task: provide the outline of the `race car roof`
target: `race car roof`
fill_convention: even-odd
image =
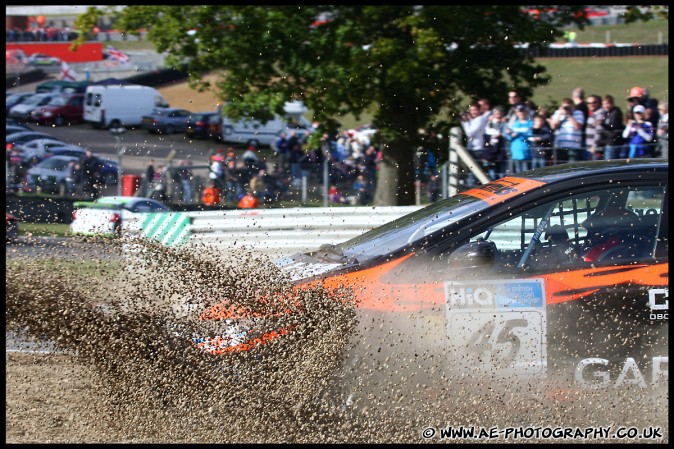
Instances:
[[[589,161],[559,164],[552,166],[517,174],[516,177],[533,179],[545,183],[549,183],[591,175],[608,175],[613,173],[640,172],[646,173],[656,171],[666,172],[668,169],[668,161],[661,159],[647,159],[624,159],[600,161]]]

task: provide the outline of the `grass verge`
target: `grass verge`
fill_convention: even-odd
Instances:
[[[19,234],[22,235],[45,236],[52,237],[61,237],[70,236],[70,228],[69,224],[51,223],[33,223],[21,222],[19,225]]]

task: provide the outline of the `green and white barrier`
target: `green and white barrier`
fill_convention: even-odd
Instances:
[[[186,212],[161,212],[143,214],[142,218],[138,220],[134,220],[134,223],[128,223],[126,230],[134,234],[147,238],[156,240],[169,247],[184,245],[189,240],[190,232],[191,217]]]

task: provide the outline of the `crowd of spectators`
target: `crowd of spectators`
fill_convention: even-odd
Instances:
[[[78,32],[65,24],[61,27],[57,27],[52,22],[48,25],[43,27],[33,27],[25,29],[18,27],[14,27],[6,29],[6,42],[62,42],[73,41],[79,36]]]
[[[624,109],[617,105],[614,96],[593,94],[586,97],[583,88],[575,88],[569,97],[562,98],[559,107],[550,114],[545,107],[538,107],[530,101],[525,101],[516,89],[508,93],[508,110],[501,106],[485,109],[486,100],[482,99],[469,106],[461,121],[466,139],[466,147],[484,170],[492,179],[502,177],[507,173],[517,173],[534,168],[569,162],[588,160],[606,160],[618,158],[668,157],[668,103],[650,97],[647,90],[638,86],[630,89]],[[469,187],[475,184],[474,177],[469,173],[466,183]]]
[[[551,113],[522,98],[516,90],[509,92],[507,109],[501,105],[493,107],[487,99],[481,99],[470,105],[461,120],[466,146],[491,180],[535,168],[576,161],[622,158],[657,157],[668,158],[668,103],[651,99],[645,89],[635,87],[631,89],[623,112],[611,95],[586,95],[582,88],[575,88],[569,97],[562,98],[559,107]],[[286,199],[293,199],[305,178],[313,186],[328,192],[329,202],[336,204],[366,205],[372,202],[377,180],[378,167],[382,154],[371,141],[368,134],[342,130],[335,135],[323,134],[316,148],[308,148],[308,132],[291,131],[282,134],[274,144],[275,157],[269,160],[260,156],[257,148],[250,147],[238,157],[232,148],[219,148],[210,158],[208,191],[195,192],[194,187],[188,188],[189,176],[185,170],[173,183],[185,185],[183,201],[205,201],[212,205],[222,204],[237,205],[241,208],[273,203]],[[438,161],[440,146],[429,144],[438,141],[438,137],[432,130],[422,138],[430,145],[422,145],[415,155],[416,179],[423,187],[430,202],[440,198],[440,165]],[[475,186],[477,182],[471,171],[466,170],[465,187]],[[253,206],[242,205],[242,198],[252,196],[259,201]]]
[[[205,197],[210,204],[233,204],[243,208],[251,207],[250,196],[254,196],[261,205],[291,199],[300,191],[304,179],[308,186],[319,186],[322,192],[327,179],[330,202],[345,204],[370,204],[376,184],[377,163],[382,156],[366,136],[357,136],[352,132],[344,131],[335,136],[323,134],[320,139],[320,144],[313,148],[308,147],[309,132],[292,131],[282,134],[274,144],[275,158],[268,160],[261,156],[257,148],[251,145],[238,157],[232,148],[219,148],[209,159],[208,183],[202,194],[202,201]]]
[[[534,168],[576,161],[624,158],[659,157],[668,158],[668,103],[650,98],[646,89],[634,86],[629,92],[624,109],[618,106],[613,96],[592,94],[586,97],[582,88],[575,88],[569,97],[561,98],[559,107],[551,113],[522,98],[515,89],[508,93],[508,109],[500,105],[493,107],[487,99],[481,99],[470,105],[461,119],[466,147],[492,180]],[[190,161],[182,161],[179,167],[154,167],[152,160],[147,166],[144,194],[164,202],[175,201],[186,203],[205,202],[212,205],[225,204],[249,207],[296,199],[304,179],[308,183],[306,187],[328,191],[330,203],[360,205],[372,204],[382,152],[371,142],[369,133],[343,130],[333,135],[323,134],[318,145],[310,148],[308,142],[309,132],[293,131],[282,133],[274,144],[275,158],[264,158],[253,145],[238,157],[232,148],[220,148],[209,157],[208,181],[205,186],[195,184]],[[438,136],[432,131],[421,135],[425,142],[415,154],[416,180],[424,189],[430,202],[440,198],[440,166],[438,159],[442,146],[432,144],[438,142]],[[95,184],[73,175],[73,186],[93,197],[97,195]],[[466,170],[465,187],[474,187],[477,181],[471,172]],[[241,204],[242,199],[253,195],[259,202],[253,206]],[[173,193],[168,197],[169,183]]]

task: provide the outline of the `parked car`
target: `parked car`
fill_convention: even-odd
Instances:
[[[30,190],[39,192],[56,194],[63,196],[67,193],[66,177],[68,164],[72,161],[78,162],[79,158],[68,156],[57,155],[48,157],[43,159],[27,171],[27,181]]]
[[[119,165],[117,161],[104,157],[94,156],[101,163],[101,174],[105,185],[115,185],[118,181]],[[87,149],[74,145],[68,145],[60,147],[51,147],[42,159],[54,156],[70,156],[81,160],[85,155]]]
[[[148,213],[169,212],[170,208],[161,202],[148,198],[129,196],[103,196],[92,202],[78,202],[74,204],[73,219],[70,226],[70,231],[74,234],[119,237],[125,230],[137,228]]]
[[[51,100],[60,94],[43,93],[45,94],[35,94],[21,103],[14,105],[9,111],[9,117],[21,121],[30,121],[32,111],[46,106]]]
[[[11,213],[6,212],[6,243],[13,243],[18,240],[19,228],[19,219]]]
[[[6,128],[9,127],[20,127],[26,130],[30,130],[31,128],[27,125],[24,123],[8,117],[6,117]]]
[[[50,56],[41,52],[37,52],[32,54],[26,58],[25,63],[31,65],[57,65],[61,63],[61,59],[56,57]]]
[[[213,138],[213,134],[210,125],[212,119],[219,122],[222,120],[218,112],[195,112],[190,115],[187,120],[187,127],[185,132],[188,137],[200,139]]]
[[[27,171],[27,180],[30,191],[40,191],[46,193],[57,194],[61,196],[65,195],[67,188],[65,180],[66,176],[66,170],[70,161],[79,162],[81,158],[77,157],[58,154],[54,154],[44,158]],[[111,185],[117,183],[118,164],[110,159],[98,158],[101,162],[102,172],[101,170],[102,182],[106,185]]]
[[[71,146],[75,147],[72,145],[53,138],[37,138],[39,139],[34,139],[27,142],[14,145],[14,146],[20,154],[23,161],[35,156],[42,158],[53,148],[59,148]]]
[[[11,94],[6,97],[6,113],[8,114],[11,108],[16,105],[22,103],[35,94],[35,92],[21,92],[19,93],[15,93]]]
[[[152,114],[143,116],[141,121],[140,128],[148,130],[149,133],[164,134],[171,134],[180,132],[184,132],[187,128],[187,121],[192,112],[185,109],[175,108],[155,108]]]
[[[83,122],[83,106],[84,94],[66,94],[60,96],[54,97],[48,104],[41,108],[35,109],[31,112],[31,122],[43,125],[47,125],[52,124],[56,126],[60,126]]]
[[[11,133],[6,134],[6,146],[20,144],[25,143],[31,141],[35,139],[53,139],[54,137],[47,133],[37,131],[29,130],[24,131],[18,131]]]
[[[6,125],[6,135],[26,131],[31,131],[33,130],[27,127],[28,126],[18,125]]]
[[[221,115],[219,113],[210,117],[209,122],[209,133],[216,142],[222,142],[222,124],[223,120]]]
[[[37,85],[35,89],[36,93],[48,93],[71,94],[78,94],[76,93],[84,94],[87,88],[91,83],[88,81],[79,81],[57,80],[49,80]]]
[[[570,163],[537,169],[498,179],[437,202],[342,243],[275,260],[281,275],[296,288],[275,298],[261,297],[256,309],[250,297],[240,304],[232,301],[219,303],[199,315],[215,333],[192,339],[197,346],[212,354],[247,351],[290,335],[302,339],[302,319],[288,319],[288,314],[306,310],[302,302],[307,289],[316,288],[337,300],[350,301],[373,334],[359,335],[359,340],[368,342],[368,357],[380,357],[388,375],[399,372],[397,363],[413,363],[415,376],[409,380],[416,383],[427,374],[442,379],[466,379],[472,385],[497,379],[532,381],[549,392],[587,390],[626,391],[630,400],[650,392],[668,391],[668,162],[654,158]],[[353,359],[347,363],[366,363],[365,359]]]

